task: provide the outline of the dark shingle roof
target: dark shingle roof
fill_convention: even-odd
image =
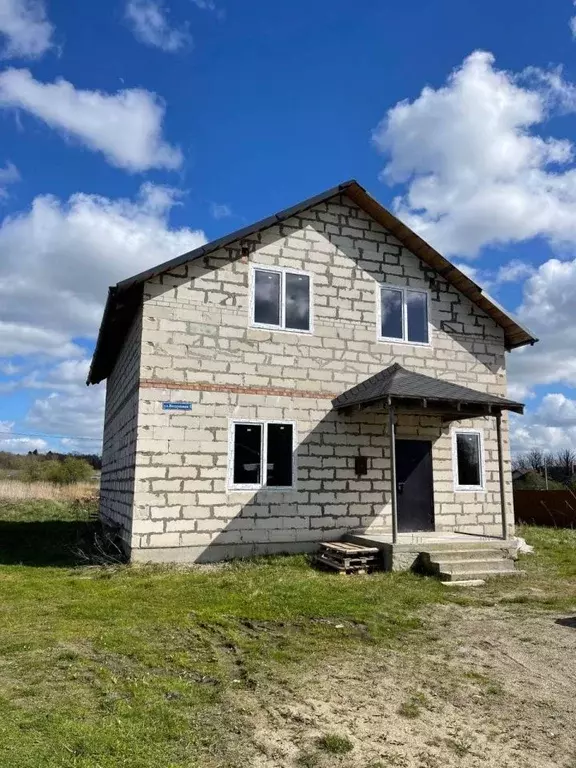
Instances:
[[[343,393],[332,401],[333,407],[337,409],[375,402],[389,397],[393,399],[422,400],[455,404],[477,406],[491,406],[496,409],[513,411],[523,413],[523,404],[490,394],[407,370],[396,363]]]

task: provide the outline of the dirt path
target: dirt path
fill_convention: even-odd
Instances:
[[[256,768],[278,768],[338,766],[345,768],[383,768],[388,765],[409,768],[479,767],[502,768],[576,768],[576,618],[527,613],[525,607],[468,609],[449,606],[435,608],[426,634],[402,652],[371,652],[359,661],[344,660],[340,665],[328,664],[294,683],[291,687],[261,697],[251,713],[255,723]],[[328,754],[318,748],[318,738],[330,733],[346,737],[354,747],[345,755]]]

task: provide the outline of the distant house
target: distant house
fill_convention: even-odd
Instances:
[[[118,527],[127,552],[135,560],[192,562],[263,553],[312,550],[320,540],[333,540],[350,533],[388,536],[396,542],[401,535],[455,532],[507,537],[512,529],[512,488],[506,411],[523,412],[522,404],[506,399],[505,352],[536,341],[534,336],[476,285],[352,180],[271,217],[123,281],[110,289],[88,382],[107,381],[101,496],[101,518]]]
[[[531,469],[521,468],[523,469],[513,469],[512,474],[512,479],[514,483],[523,479],[533,474],[535,471]]]
[[[514,469],[512,473],[513,487],[516,490],[545,489],[560,489],[572,483],[574,478],[574,471],[567,471],[566,466],[552,465],[548,465],[545,470],[538,470],[530,468]]]

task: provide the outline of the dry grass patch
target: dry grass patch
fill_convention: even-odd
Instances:
[[[525,606],[469,607],[438,605],[425,609],[425,626],[411,634],[409,643],[386,649],[376,646],[341,651],[337,657],[287,676],[283,686],[262,692],[253,700],[254,742],[260,746],[260,756],[254,760],[254,768],[292,768],[300,750],[300,765],[322,768],[372,768],[396,765],[405,768],[567,768],[576,765],[573,736],[576,708],[573,692],[576,681],[576,631],[555,612],[526,610]],[[352,752],[322,748],[326,734],[337,734],[336,747],[342,742],[354,747]],[[536,640],[527,645],[526,632]]]
[[[95,498],[98,492],[98,486],[93,483],[77,483],[66,485],[57,484],[44,481],[36,482],[24,482],[16,480],[0,480],[0,499],[12,501],[36,499],[54,501],[66,501],[87,500]]]

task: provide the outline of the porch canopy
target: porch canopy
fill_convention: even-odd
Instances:
[[[441,414],[448,420],[470,418],[493,414],[500,414],[504,409],[522,414],[525,406],[520,403],[422,374],[410,371],[396,363],[341,394],[331,402],[335,410],[376,405],[403,405],[412,408],[427,408]]]
[[[333,408],[338,411],[384,405],[388,408],[391,470],[392,533],[393,543],[397,542],[398,530],[397,513],[396,440],[395,407],[400,406],[408,410],[428,409],[435,414],[440,413],[444,421],[450,421],[489,415],[495,416],[497,433],[502,527],[502,538],[508,540],[508,520],[505,487],[503,447],[501,423],[502,411],[507,410],[522,414],[525,407],[520,403],[422,374],[409,371],[396,363],[346,391],[332,401]]]

